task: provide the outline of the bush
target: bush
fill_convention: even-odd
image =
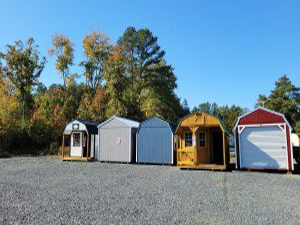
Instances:
[[[57,154],[59,148],[59,144],[58,141],[54,141],[56,142],[52,142],[50,145],[49,152],[49,154],[54,154],[52,155]]]

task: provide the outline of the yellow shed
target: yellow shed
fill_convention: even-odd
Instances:
[[[177,138],[177,143],[176,147],[177,155],[177,166],[181,168],[190,168],[213,169],[225,170],[229,163],[228,141],[225,129],[219,119],[215,117],[202,112],[197,112],[182,119],[179,123],[176,130]]]

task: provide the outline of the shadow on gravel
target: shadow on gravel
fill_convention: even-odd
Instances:
[[[300,175],[300,164],[298,163],[299,164],[294,164],[294,169],[293,174],[295,174]]]
[[[0,150],[0,158],[10,158],[11,156],[9,153],[2,150]]]
[[[229,172],[236,171],[241,171],[258,172],[264,173],[277,174],[286,174],[289,172],[280,170],[264,169],[242,169],[238,170],[235,168],[235,164],[230,164],[227,171],[231,171]],[[300,175],[300,165],[298,164],[294,164],[294,172],[293,170],[292,174]]]

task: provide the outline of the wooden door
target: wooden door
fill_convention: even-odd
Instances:
[[[197,143],[198,163],[200,163],[205,164],[210,163],[211,153],[210,155],[209,138],[209,133],[207,129],[199,129],[196,136],[197,138]]]

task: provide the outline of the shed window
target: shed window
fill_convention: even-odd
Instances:
[[[185,132],[185,147],[191,147],[192,145],[192,133],[191,132],[187,132],[186,134]]]
[[[74,147],[79,146],[80,146],[80,133],[73,133],[73,145]]]
[[[199,135],[199,147],[204,148],[206,147],[206,136],[205,132],[200,132]]]

